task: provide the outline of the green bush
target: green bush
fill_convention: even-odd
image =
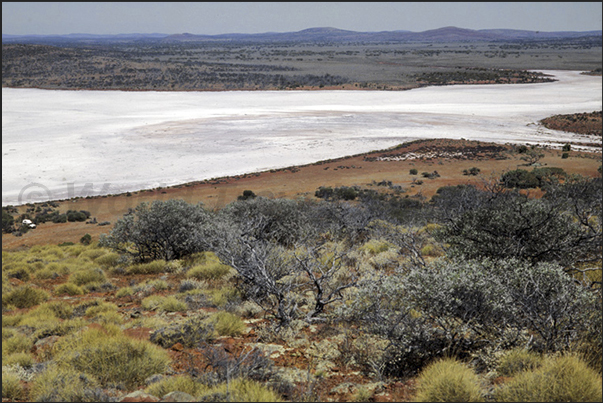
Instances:
[[[418,170],[414,168],[412,170],[411,168],[409,172],[410,174],[411,175],[416,175],[418,174]]]
[[[557,357],[550,357],[544,360],[542,366],[535,370],[521,372],[508,382],[496,390],[494,394],[496,401],[505,402],[519,402],[523,401],[544,402],[602,402],[602,393],[601,376],[577,357],[568,355]]]
[[[468,367],[464,364],[454,359],[443,359],[427,366],[421,373],[418,378],[418,388],[415,400],[421,402],[477,402],[484,401],[479,379],[475,373]]]
[[[60,340],[55,347],[55,360],[74,370],[94,375],[104,386],[109,383],[124,384],[129,388],[139,386],[149,376],[166,370],[170,361],[167,352],[145,340],[135,340],[122,334],[118,327],[108,325],[101,329],[89,329],[84,332],[72,335]]]
[[[28,308],[39,304],[49,299],[49,295],[46,291],[27,285],[23,285],[5,294],[4,291],[2,297],[2,305],[11,305],[17,308]]]
[[[84,245],[90,245],[90,244],[92,241],[91,235],[87,233],[88,234],[86,234],[80,238],[80,243]]]
[[[534,173],[521,169],[516,169],[516,170],[505,172],[501,177],[501,182],[505,188],[518,188],[522,189],[533,188],[539,187],[540,183],[538,179]]]

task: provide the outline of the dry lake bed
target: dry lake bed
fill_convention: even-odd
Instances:
[[[68,91],[2,88],[2,206],[72,197],[117,193],[302,164],[390,147],[411,140],[431,138],[467,139],[503,143],[536,144],[558,146],[570,141],[574,144],[593,141],[582,136],[547,129],[537,124],[540,119],[556,114],[590,112],[602,109],[602,78],[573,71],[544,71],[559,80],[551,83],[500,85],[468,85],[427,87],[405,91],[259,91],[191,92]]]

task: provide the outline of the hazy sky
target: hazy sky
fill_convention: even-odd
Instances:
[[[102,34],[135,33],[161,33],[170,34],[186,32],[196,34],[287,32],[314,27],[330,27],[358,31],[380,31],[407,30],[417,32],[448,26],[473,29],[488,29],[501,28],[540,31],[585,31],[602,29],[602,2],[518,2],[512,3],[492,2],[458,3],[408,2],[317,2],[313,3],[291,2],[266,3],[258,2],[193,2],[189,3],[173,2],[50,2],[2,2],[2,34],[60,34],[79,33]]]

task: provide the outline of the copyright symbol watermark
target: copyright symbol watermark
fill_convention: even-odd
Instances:
[[[52,200],[52,193],[49,188],[39,183],[35,182],[29,184],[22,188],[18,196],[18,204],[24,204],[32,202],[48,201]]]

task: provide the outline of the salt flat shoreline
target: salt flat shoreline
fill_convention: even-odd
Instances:
[[[200,92],[52,90],[3,88],[3,205],[120,193],[282,168],[388,148],[408,141],[430,138],[452,138],[504,143],[561,144],[587,141],[581,136],[545,129],[537,121],[554,114],[585,112],[601,109],[601,78],[568,71],[542,71],[555,76],[557,82],[532,84],[496,84],[423,87],[407,91],[333,90],[307,91],[216,91]]]

